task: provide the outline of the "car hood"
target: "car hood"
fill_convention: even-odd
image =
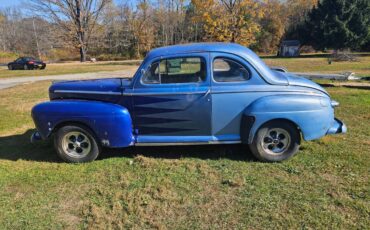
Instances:
[[[86,80],[64,81],[54,82],[49,89],[49,95],[51,100],[60,99],[85,99],[107,101],[114,102],[119,99],[119,95],[120,97],[124,88],[131,84],[131,80],[127,78],[112,78],[110,79],[100,79]]]
[[[276,75],[279,75],[283,77],[288,81],[288,85],[293,86],[297,86],[309,88],[317,90],[326,94],[329,95],[327,91],[322,87],[316,83],[303,77],[298,76],[290,73],[287,73],[276,71]]]

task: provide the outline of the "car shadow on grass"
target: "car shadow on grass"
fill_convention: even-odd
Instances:
[[[139,146],[131,147],[119,149],[104,149],[99,159],[104,159],[108,158],[124,156],[129,157],[135,157],[139,155],[152,158],[174,159],[187,158],[195,158],[205,160],[210,160],[227,159],[239,161],[255,161],[247,146],[241,145],[191,145],[189,146],[145,146],[147,147]]]
[[[215,160],[223,158],[226,159],[241,161],[253,161],[255,160],[247,147],[243,145],[195,145],[191,146],[167,146],[133,147],[114,149],[104,148],[102,153],[97,160],[102,160],[115,157],[126,157],[133,158],[139,155],[146,156],[144,157],[171,159],[192,158]],[[43,162],[62,162],[57,156],[53,147],[52,141],[42,141],[35,143],[30,143],[30,138],[35,129],[30,129],[22,134],[0,137],[0,160],[10,160],[14,161],[21,160],[25,160]]]

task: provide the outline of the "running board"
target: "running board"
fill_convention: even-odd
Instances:
[[[160,143],[156,142],[158,143],[136,143],[133,145],[138,146],[178,146],[195,145],[200,145],[217,144],[239,144],[243,142],[239,141],[209,141],[207,142],[180,142]]]

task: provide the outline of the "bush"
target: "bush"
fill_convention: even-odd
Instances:
[[[95,57],[97,60],[98,61],[117,61],[126,60],[130,59],[128,55],[126,54],[127,55],[117,54],[102,54],[95,56],[91,55],[91,57]]]
[[[346,61],[353,62],[359,61],[357,56],[353,54],[348,50],[346,51],[341,51],[333,52],[333,53],[329,58],[329,62],[333,61],[336,62],[342,62]]]
[[[0,64],[7,64],[7,63],[12,61],[16,59],[19,55],[15,53],[4,52],[0,52]]]

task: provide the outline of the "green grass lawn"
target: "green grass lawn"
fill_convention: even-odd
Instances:
[[[262,59],[270,66],[280,66],[285,67],[292,72],[310,72],[333,73],[354,72],[359,76],[370,77],[370,56],[359,57],[359,62],[333,62],[330,66],[327,61],[327,58],[321,57],[306,57],[305,56],[298,58],[284,58],[266,57]],[[126,69],[129,67],[135,69],[139,65],[140,61],[117,61],[113,62],[91,63],[82,63],[50,64],[45,70],[25,71],[24,70],[10,71],[4,66],[0,67],[0,78],[35,76],[40,76],[62,74],[69,74],[102,71],[112,71]]]
[[[303,143],[299,154],[287,162],[271,164],[257,162],[245,148],[239,145],[225,146],[211,146],[131,148],[119,150],[106,150],[99,160],[86,164],[68,164],[58,161],[50,143],[29,144],[29,138],[34,128],[30,115],[30,110],[33,105],[47,99],[47,88],[50,82],[41,82],[0,91],[0,229],[35,229],[90,228],[119,229],[123,228],[196,229],[368,229],[370,225],[370,188],[369,179],[370,157],[370,91],[344,88],[327,88],[333,98],[342,104],[336,111],[336,116],[345,121],[348,126],[348,133],[344,135],[329,136],[317,141]]]
[[[104,71],[112,71],[123,70],[129,68],[136,69],[140,62],[136,61],[130,62],[114,62],[92,63],[81,63],[75,62],[77,63],[53,64],[48,64],[45,70],[12,70],[13,71],[8,70],[6,66],[0,66],[0,79],[3,78],[19,77],[36,76],[56,75],[65,74],[72,74],[93,72]]]
[[[314,58],[309,57],[295,58],[265,58],[263,59],[268,65],[273,66],[280,66],[285,67],[291,72],[309,72],[332,73],[355,72],[359,76],[370,77],[370,56],[363,57],[359,57],[359,62],[333,62],[329,66],[327,58],[317,57],[312,57]]]

